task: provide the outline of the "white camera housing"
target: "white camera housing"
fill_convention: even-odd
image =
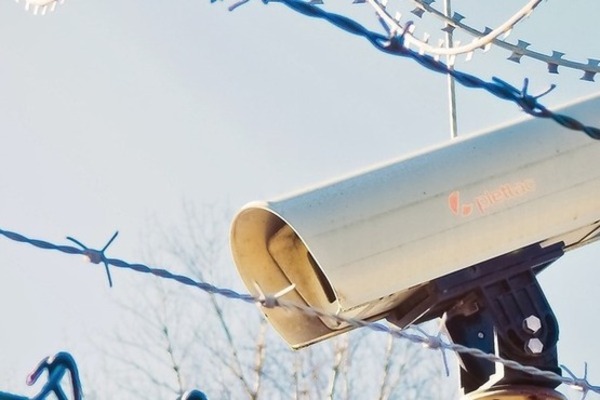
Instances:
[[[534,244],[544,248],[563,241],[565,250],[588,243],[597,238],[600,227],[600,143],[579,132],[569,130],[550,120],[532,118],[485,133],[461,138],[449,143],[280,200],[251,203],[238,212],[232,225],[231,240],[232,253],[239,272],[249,291],[257,296],[256,283],[265,293],[276,293],[294,283],[295,289],[284,296],[285,300],[302,304],[344,317],[374,320],[382,318],[406,301],[416,290],[431,281],[454,272]],[[346,324],[288,309],[264,308],[264,312],[273,326],[293,348],[299,348],[352,329]],[[600,126],[600,96],[567,107],[558,111],[592,125]]]

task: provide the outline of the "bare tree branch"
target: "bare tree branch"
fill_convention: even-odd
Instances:
[[[392,336],[390,335],[387,339],[384,358],[384,364],[382,372],[383,372],[380,386],[378,400],[384,400],[388,399],[390,390],[389,386],[390,382],[390,373],[393,360],[392,361],[394,341]]]
[[[261,320],[259,334],[257,338],[256,344],[255,367],[254,365],[255,377],[254,394],[253,399],[258,399],[261,387],[263,374],[266,350],[266,334],[267,324],[265,320]]]
[[[336,386],[339,378],[342,373],[343,364],[346,358],[348,349],[348,336],[343,336],[336,339],[334,343],[333,363],[332,365],[330,378],[327,391],[327,397],[329,400],[333,400],[334,398]]]
[[[167,346],[166,350],[169,356],[171,364],[171,367],[175,374],[178,385],[178,389],[177,393],[180,397],[185,391],[183,381],[181,374],[181,368],[176,359],[174,354],[173,343],[169,334],[169,330],[167,326],[164,326],[163,333],[165,338],[167,342]]]
[[[297,400],[375,398],[382,400],[439,398],[433,373],[427,366],[430,359],[418,347],[396,341],[392,337],[359,330],[296,352],[291,351],[273,334],[264,318],[260,318],[256,310],[247,311],[247,305],[229,302],[213,295],[200,294],[184,288],[173,290],[167,285],[157,283],[152,287],[144,287],[139,296],[140,301],[121,304],[122,309],[131,314],[132,324],[114,338],[123,352],[111,350],[109,356],[126,367],[122,379],[127,382],[144,382],[146,394],[149,384],[162,399],[165,394],[175,396],[184,392],[188,383],[208,392],[210,398],[286,399],[293,398]],[[158,256],[169,259],[169,264],[199,279],[230,286],[234,268],[221,262],[223,247],[222,232],[223,219],[212,209],[196,210],[186,205],[184,222],[170,236],[163,231],[161,243],[167,245]]]

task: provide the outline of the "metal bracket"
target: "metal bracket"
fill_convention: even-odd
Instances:
[[[563,255],[563,242],[544,248],[536,244],[453,273],[433,281],[413,294],[411,301],[405,301],[402,308],[395,310],[387,319],[401,328],[411,323],[420,323],[446,314],[445,328],[454,342],[530,366],[560,374],[556,347],[559,331],[556,319],[536,278],[536,274]],[[460,357],[461,371],[461,385],[465,393],[472,393],[483,387],[493,388],[521,385],[553,389],[559,382],[530,375],[518,369],[501,368],[492,362],[463,353]]]

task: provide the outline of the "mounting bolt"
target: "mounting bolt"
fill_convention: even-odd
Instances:
[[[533,355],[537,355],[543,352],[544,346],[541,340],[537,338],[532,338],[527,341],[527,342],[525,346],[525,350],[528,352]]]
[[[541,321],[538,317],[534,315],[530,315],[530,316],[524,319],[523,322],[523,329],[527,332],[531,334],[535,334],[536,333],[540,330],[542,326]]]

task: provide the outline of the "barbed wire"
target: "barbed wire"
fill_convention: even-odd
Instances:
[[[70,376],[70,388],[73,400],[83,400],[83,393],[76,362],[70,354],[66,352],[61,352],[51,357],[45,357],[31,373],[27,377],[26,382],[28,386],[33,386],[45,370],[48,375],[48,380],[41,390],[32,400],[40,400],[48,398],[51,393],[59,400],[66,400],[67,397],[61,385],[65,374],[68,372]]]
[[[587,58],[587,64],[563,58],[565,53],[553,50],[551,56],[528,49],[531,43],[519,39],[516,45],[503,40],[500,36],[507,36],[514,26],[529,15],[541,2],[541,0],[532,0],[504,23],[493,29],[486,27],[482,32],[462,22],[465,17],[455,11],[450,18],[430,5],[436,0],[413,0],[418,7],[411,12],[420,18],[425,11],[445,22],[448,26],[441,30],[459,28],[476,38],[470,43],[462,46],[445,47],[441,45],[436,47],[429,44],[429,35],[426,34],[422,40],[413,35],[412,32],[407,32],[405,39],[407,45],[414,45],[418,47],[419,51],[426,52],[435,56],[446,55],[453,58],[458,55],[466,54],[467,60],[471,58],[475,50],[479,48],[486,50],[492,44],[510,51],[511,55],[506,59],[519,63],[523,56],[547,63],[548,73],[559,74],[558,68],[563,67],[578,70],[584,73],[580,80],[593,81],[596,74],[600,72],[600,60],[592,58]],[[44,15],[48,12],[54,12],[58,4],[63,4],[66,0],[23,0],[26,11],[32,11],[34,15]],[[383,22],[390,27],[401,28],[399,15],[393,16],[387,12],[385,1],[377,0],[355,0],[354,3],[363,3],[368,2],[373,6]],[[240,0],[232,9],[251,0]],[[322,4],[321,0],[312,0],[311,4]],[[15,0],[18,4],[22,0]]]
[[[568,129],[583,132],[593,139],[600,140],[600,129],[586,125],[571,117],[551,111],[539,102],[538,99],[554,89],[554,84],[546,92],[535,96],[528,93],[529,80],[525,77],[523,87],[519,89],[499,78],[493,76],[491,81],[486,81],[470,74],[459,71],[441,61],[436,57],[425,54],[420,54],[406,47],[404,41],[406,30],[410,28],[410,24],[406,26],[404,31],[400,32],[391,31],[386,35],[370,30],[351,18],[338,14],[326,11],[314,4],[300,0],[261,0],[264,4],[275,3],[280,3],[301,14],[318,19],[322,19],[351,34],[364,38],[377,49],[388,54],[412,59],[428,69],[438,73],[450,75],[459,83],[468,88],[482,89],[498,98],[513,102],[528,114],[538,118],[550,119]],[[251,0],[242,0],[233,4],[229,9],[233,10]]]
[[[454,62],[457,55],[466,55],[466,61],[471,59],[476,49],[488,50],[492,44],[511,52],[507,60],[520,63],[522,57],[528,57],[547,64],[548,73],[559,74],[559,66],[584,72],[580,80],[593,82],[596,74],[600,72],[600,60],[592,58],[587,58],[587,64],[563,58],[565,53],[553,50],[551,56],[528,49],[531,43],[518,39],[516,44],[509,43],[505,39],[516,25],[531,14],[541,2],[532,0],[505,22],[494,29],[486,27],[481,31],[463,22],[465,16],[457,12],[453,12],[451,17],[431,6],[436,0],[412,0],[417,6],[410,12],[420,18],[427,12],[446,24],[442,31],[452,31],[457,28],[476,38],[471,43],[461,46],[444,47],[444,38],[436,47],[429,45],[430,35],[425,32],[423,40],[416,37],[411,30],[405,32],[405,42],[407,46],[415,46],[420,53],[427,53],[435,57],[450,56],[450,61]],[[354,0],[353,4],[360,4],[369,3],[375,10],[381,22],[389,29],[404,30],[405,26],[400,25],[401,13],[396,12],[394,16],[390,13],[387,0]],[[323,0],[314,0],[309,2],[314,5],[323,5]],[[236,4],[234,8],[249,1],[245,0]]]
[[[454,56],[465,54],[472,54],[476,49],[485,48],[492,44],[494,40],[512,30],[514,26],[529,15],[541,2],[541,0],[530,0],[529,2],[506,21],[494,29],[489,29],[484,33],[477,35],[471,43],[460,46],[458,40],[453,47],[443,47],[444,41],[440,43],[441,47],[436,47],[429,44],[429,37],[428,33],[422,41],[415,36],[410,31],[405,34],[405,41],[408,46],[415,45],[420,51],[436,56]],[[381,21],[386,25],[388,29],[404,30],[404,28],[400,23],[401,14],[397,13],[393,16],[387,11],[387,1],[375,0],[363,0],[370,4],[375,10]],[[421,2],[416,0],[417,8],[412,12],[420,18],[425,11],[432,12],[440,12],[429,6],[435,0],[426,0]],[[460,22],[463,16],[454,12],[452,19],[448,18],[445,21],[447,25],[446,29],[453,30],[457,25],[454,19]]]
[[[66,0],[24,0],[25,8],[26,11],[32,11],[34,15],[40,14],[41,15],[45,15],[48,11],[51,12],[55,11],[57,4],[63,4]],[[19,4],[20,0],[14,0]]]
[[[245,295],[229,289],[223,289],[213,285],[203,282],[196,281],[186,276],[172,273],[164,269],[156,268],[152,268],[143,264],[131,263],[117,259],[107,258],[104,253],[109,245],[105,245],[102,250],[96,250],[85,247],[78,248],[66,245],[57,245],[46,241],[28,238],[18,233],[0,229],[0,235],[17,242],[26,243],[45,250],[53,250],[68,254],[85,256],[88,261],[95,264],[103,263],[108,270],[109,265],[120,268],[130,269],[140,273],[151,274],[158,277],[166,279],[174,280],[183,285],[195,287],[212,294],[217,294],[229,298],[241,300],[248,302],[254,302],[255,298],[249,295]],[[110,244],[116,235],[113,235],[113,239],[107,244]]]
[[[529,366],[488,353],[481,350],[445,341],[440,334],[434,335],[429,334],[417,327],[412,326],[402,329],[378,322],[371,322],[353,318],[349,318],[323,311],[306,305],[289,302],[281,298],[294,289],[293,285],[275,294],[264,293],[257,285],[258,296],[238,292],[232,289],[218,287],[209,283],[195,280],[187,276],[173,273],[165,269],[152,267],[139,263],[130,263],[126,261],[114,258],[109,258],[105,255],[108,245],[104,246],[102,250],[95,250],[87,247],[83,248],[55,244],[47,241],[30,238],[16,232],[0,229],[0,235],[10,240],[31,245],[44,250],[51,250],[73,255],[85,255],[91,263],[97,264],[101,263],[142,273],[150,274],[163,279],[172,280],[180,284],[196,288],[210,294],[222,296],[226,298],[256,304],[266,308],[281,308],[299,311],[309,316],[330,319],[347,324],[355,328],[365,328],[375,332],[386,333],[395,338],[407,340],[433,350],[450,351],[459,354],[465,354],[492,362],[499,363],[508,368],[538,377],[568,385],[582,392],[584,397],[590,392],[600,393],[600,386],[592,385],[587,378],[587,363],[583,378],[577,378],[568,367],[561,366],[570,376],[564,377],[556,373]],[[108,244],[114,240],[116,233],[111,239]],[[413,329],[418,333],[410,333]]]
[[[523,56],[547,63],[548,73],[557,74],[559,73],[558,67],[563,67],[578,70],[585,74],[579,79],[593,82],[596,74],[600,72],[600,60],[592,58],[588,58],[586,64],[563,58],[566,54],[559,51],[553,50],[551,56],[528,49],[531,43],[518,39],[516,45],[508,42],[496,36],[491,42],[495,45],[511,52],[508,60],[519,63]],[[471,35],[478,37],[490,35],[493,30],[487,26],[482,32],[462,22],[465,17],[456,12],[450,17],[431,6],[434,0],[413,0],[417,5],[417,10],[424,10],[447,24],[461,29]],[[414,14],[420,17],[421,13],[413,11]]]
[[[357,328],[364,328],[421,344],[430,349],[466,354],[492,362],[501,364],[508,368],[568,385],[582,391],[584,399],[588,392],[600,393],[600,386],[591,385],[587,378],[587,363],[583,378],[578,378],[568,368],[561,366],[571,377],[564,377],[551,371],[542,370],[472,348],[444,341],[440,335],[431,335],[419,329],[417,335],[409,331],[415,327],[410,326],[406,329],[395,328],[381,323],[365,321],[324,312],[308,306],[285,301],[280,298],[291,289],[271,295],[262,293],[257,297],[230,289],[218,287],[206,282],[197,281],[187,276],[173,273],[168,270],[106,257],[105,252],[117,235],[117,232],[100,251],[91,249],[72,237],[67,238],[79,246],[58,245],[42,240],[29,238],[19,233],[0,229],[0,235],[11,240],[32,245],[41,249],[57,251],[68,254],[84,255],[93,264],[104,264],[110,287],[112,283],[109,266],[128,269],[141,273],[150,274],[163,279],[173,280],[180,284],[197,288],[207,293],[250,303],[255,303],[268,308],[278,307],[297,310],[308,315],[323,318],[330,318]],[[391,29],[387,36],[367,29],[357,22],[347,17],[322,10],[314,4],[299,0],[261,0],[265,4],[274,2],[281,3],[298,12],[308,16],[323,19],[352,34],[363,37],[379,50],[388,54],[411,58],[432,71],[451,75],[463,86],[482,89],[501,99],[512,101],[527,113],[535,117],[551,119],[565,128],[583,132],[593,139],[600,139],[600,129],[588,126],[570,117],[552,112],[537,101],[548,92],[535,96],[528,94],[528,79],[525,80],[521,90],[494,76],[491,81],[485,81],[475,76],[458,71],[440,61],[437,57],[412,51],[405,41],[411,22],[400,32]],[[45,13],[47,9],[53,11],[57,3],[65,0],[25,0],[26,10],[33,6],[34,14]],[[231,11],[250,0],[242,0],[230,7]],[[527,46],[520,43],[518,54],[524,54]],[[559,61],[561,56],[553,56],[552,61]],[[596,60],[589,60],[591,65]],[[548,65],[559,65],[554,62]]]
[[[487,27],[482,31],[476,29],[462,22],[465,17],[455,11],[450,18],[430,5],[436,0],[413,0],[417,6],[412,13],[421,18],[425,11],[446,23],[447,27],[441,30],[459,28],[476,38],[471,43],[461,46],[446,47],[440,46],[436,47],[429,45],[429,35],[425,34],[423,41],[407,31],[406,39],[407,45],[416,45],[421,51],[425,51],[436,56],[445,55],[455,56],[465,54],[469,61],[477,47],[486,50],[492,44],[512,52],[507,60],[519,63],[523,56],[547,63],[548,73],[559,74],[559,66],[584,72],[580,80],[593,81],[596,74],[600,72],[600,60],[592,58],[587,58],[587,64],[563,58],[565,53],[553,50],[551,56],[528,49],[531,43],[519,39],[515,45],[506,41],[499,36],[506,37],[515,25],[526,17],[540,4],[541,0],[532,0],[504,23],[494,29]],[[44,15],[48,12],[55,11],[57,4],[63,4],[66,0],[23,0],[26,11],[32,11],[34,15]],[[378,0],[354,0],[354,3],[362,3],[369,2],[387,25],[401,27],[398,14],[394,17],[386,11],[386,1]],[[241,0],[232,9],[236,7],[251,0]],[[312,0],[312,4],[322,4],[322,0]],[[18,3],[22,0],[14,0]]]

